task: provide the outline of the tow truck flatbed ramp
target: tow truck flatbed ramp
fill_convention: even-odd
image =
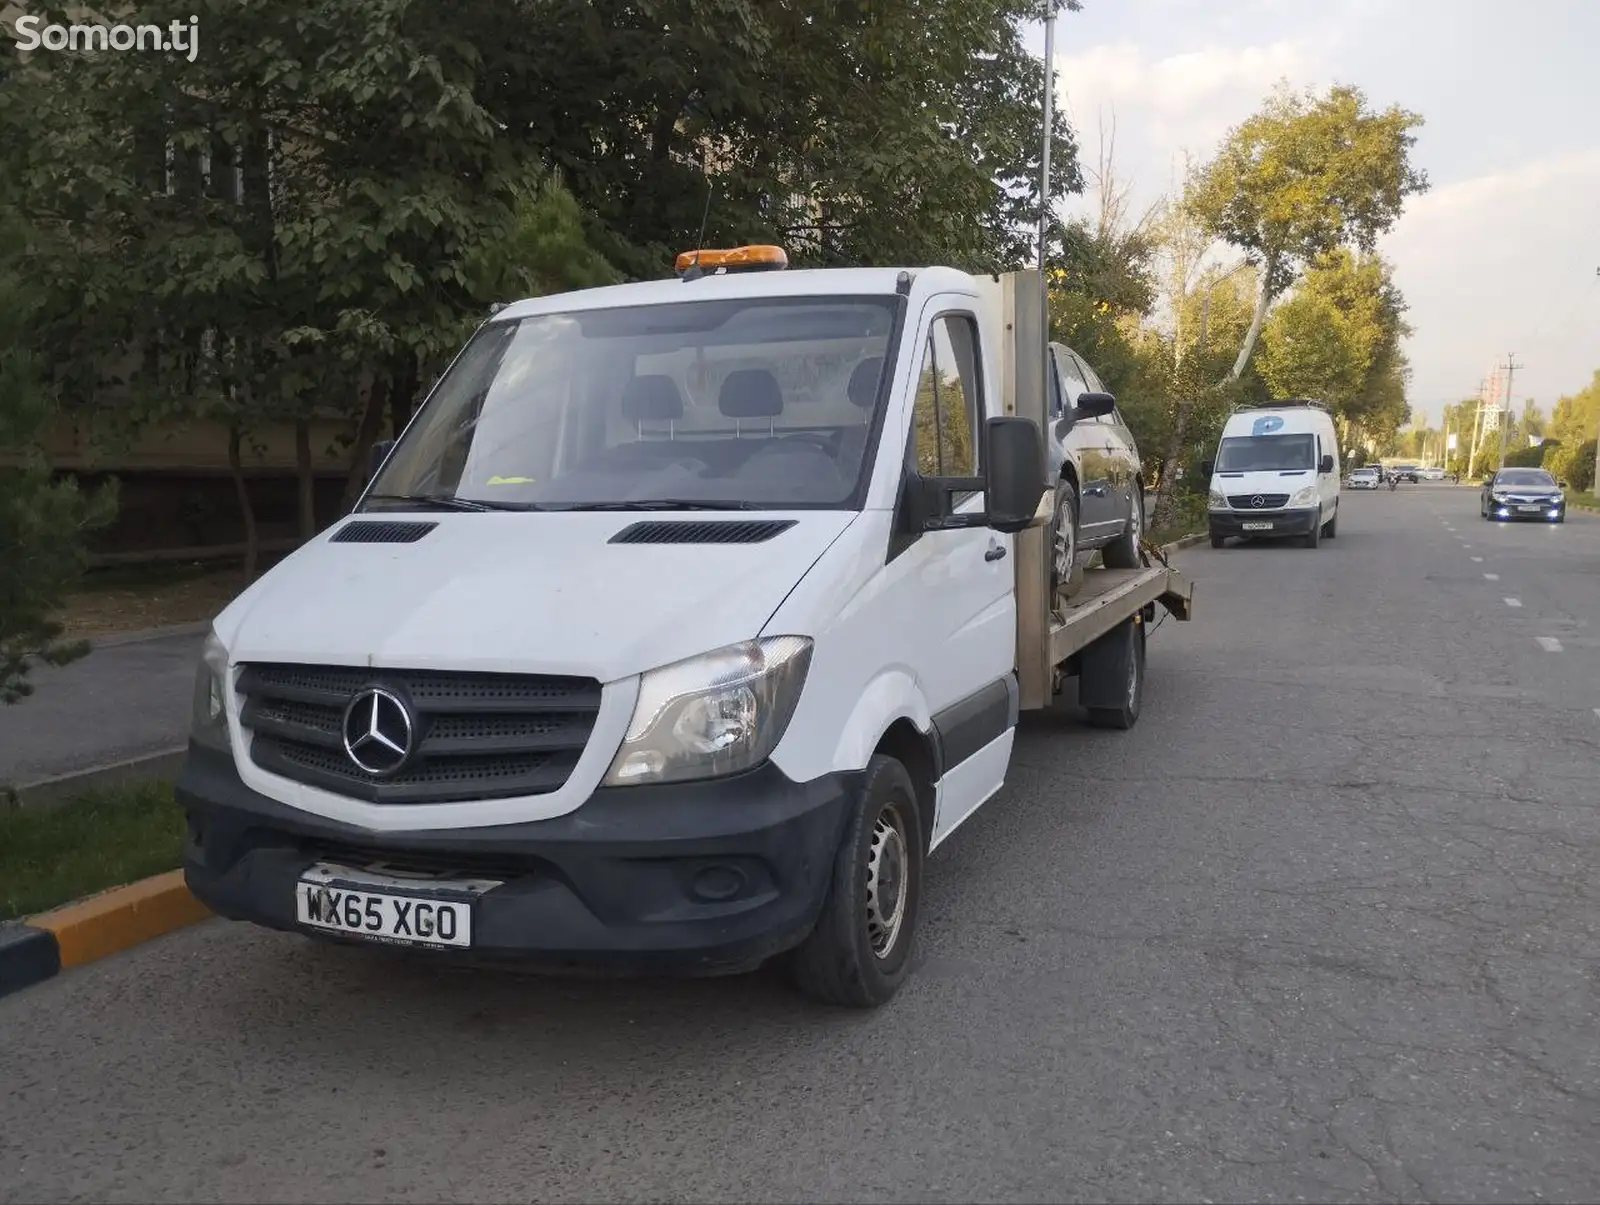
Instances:
[[[1102,568],[1085,571],[1081,590],[1052,613],[1049,637],[1051,664],[1058,665],[1152,603],[1160,603],[1178,620],[1188,620],[1193,591],[1193,584],[1176,569],[1160,565],[1125,570]]]

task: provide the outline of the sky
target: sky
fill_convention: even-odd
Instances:
[[[1172,189],[1186,149],[1198,162],[1208,158],[1230,128],[1254,112],[1280,79],[1299,89],[1349,83],[1362,89],[1375,109],[1397,104],[1426,118],[1411,154],[1431,180],[1380,245],[1409,304],[1410,399],[1415,417],[1437,423],[1443,404],[1473,396],[1496,363],[1515,353],[1514,404],[1533,397],[1548,413],[1555,399],[1585,387],[1600,367],[1600,119],[1600,0],[1303,0],[1083,0],[1082,12],[1060,14],[1056,24],[1057,104],[1077,132],[1084,166],[1096,162],[1102,123],[1116,122],[1114,170],[1131,185],[1134,213]],[[1033,50],[1044,53],[1042,25],[1027,31]],[[1088,212],[1093,185],[1068,211]]]

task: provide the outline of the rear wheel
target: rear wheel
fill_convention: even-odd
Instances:
[[[1120,569],[1135,569],[1143,567],[1143,556],[1140,546],[1143,532],[1145,502],[1142,487],[1136,482],[1133,488],[1130,510],[1124,532],[1116,541],[1104,547],[1102,551],[1102,559],[1105,566]]]
[[[1132,622],[1131,638],[1124,642],[1125,649],[1114,670],[1104,666],[1096,667],[1103,673],[1117,673],[1120,677],[1120,696],[1117,707],[1092,707],[1087,709],[1087,722],[1094,727],[1125,730],[1134,726],[1140,714],[1145,673],[1145,625],[1137,616]]]
[[[1082,579],[1074,574],[1079,546],[1078,513],[1078,494],[1072,483],[1064,477],[1057,482],[1050,530],[1052,606],[1057,598],[1068,597],[1075,592]]]
[[[1213,533],[1210,537],[1210,544],[1213,549],[1221,549],[1224,545],[1225,537]]]
[[[790,957],[790,974],[803,993],[825,1003],[857,1008],[877,1007],[890,999],[907,976],[918,914],[924,853],[923,828],[917,796],[908,772],[898,760],[876,754],[868,764],[861,791],[833,863],[829,894],[814,930]]]

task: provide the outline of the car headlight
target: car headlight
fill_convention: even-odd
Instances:
[[[1308,506],[1317,502],[1319,497],[1319,487],[1315,485],[1310,485],[1300,489],[1291,497],[1289,505],[1295,507]]]
[[[229,747],[226,707],[226,695],[228,668],[228,652],[213,630],[206,640],[196,672],[193,692],[190,737],[195,743],[220,751],[227,751]]]
[[[1504,503],[1509,501],[1509,495],[1501,492],[1492,492],[1491,497],[1494,502]]]
[[[1209,493],[1209,508],[1218,510],[1229,509],[1229,505],[1225,496],[1218,490],[1212,489]]]
[[[736,644],[650,671],[643,674],[633,717],[603,782],[616,786],[710,778],[742,772],[763,762],[780,740],[794,712],[809,665],[813,642],[803,637],[781,636]]]

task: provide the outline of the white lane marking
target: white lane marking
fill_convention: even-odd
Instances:
[[[1600,707],[1595,707],[1594,711],[1597,717],[1600,718]]]
[[[1507,597],[1503,600],[1508,607],[1519,608],[1523,605],[1518,598]]]
[[[1484,558],[1481,556],[1472,556],[1471,559],[1474,562],[1478,563],[1482,563]]]
[[[1546,652],[1558,653],[1563,651],[1561,643],[1557,638],[1546,636],[1540,636],[1535,639]]]
[[[1472,545],[1466,541],[1462,541],[1462,548],[1470,548]]]
[[[1486,573],[1483,575],[1486,580],[1493,581],[1499,580],[1499,575],[1495,573]]]

